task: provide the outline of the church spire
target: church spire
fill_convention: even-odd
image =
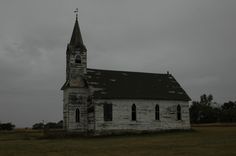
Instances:
[[[78,9],[77,7],[76,11],[74,11],[76,14],[76,20],[74,26],[73,31],[70,42],[70,45],[74,47],[74,48],[78,48],[86,51],[86,48],[83,43],[82,36],[81,34],[79,25],[78,20]]]

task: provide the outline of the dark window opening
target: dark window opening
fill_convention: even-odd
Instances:
[[[75,118],[77,123],[80,122],[80,112],[78,108],[76,110],[76,114]]]
[[[81,59],[80,55],[77,55],[75,59],[75,63],[81,64]]]
[[[132,121],[136,121],[136,105],[134,103],[132,106]]]
[[[181,106],[179,104],[177,107],[177,120],[181,120]]]
[[[159,105],[156,105],[155,110],[155,120],[160,120],[160,114]]]
[[[112,121],[112,104],[105,104],[103,105],[104,113],[104,121]]]

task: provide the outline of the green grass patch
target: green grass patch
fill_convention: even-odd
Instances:
[[[38,139],[43,137],[43,131],[34,131],[28,130],[24,131],[2,132],[0,134],[0,156],[39,156],[43,155],[48,156],[96,156],[104,156],[108,155],[121,156],[155,156],[159,155],[168,156],[172,155],[191,156],[205,155],[204,156],[236,155],[236,127],[194,127],[192,132],[172,132],[152,134],[132,135],[113,136],[103,137],[74,137],[55,139]]]

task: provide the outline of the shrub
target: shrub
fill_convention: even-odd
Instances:
[[[16,126],[11,123],[0,123],[0,130],[13,130],[15,127]]]

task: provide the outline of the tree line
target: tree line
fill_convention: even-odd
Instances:
[[[62,129],[63,127],[63,121],[62,120],[56,123],[57,122],[49,122],[45,124],[43,122],[37,123],[35,123],[32,127],[32,129],[40,130],[41,129]]]
[[[236,122],[236,101],[234,102],[231,101],[227,102],[220,106],[213,102],[213,97],[210,93],[209,95],[203,94],[204,95],[200,96],[200,101],[193,101],[191,106],[190,107],[190,119],[191,123],[197,124],[200,123],[210,123],[223,122],[225,123]]]
[[[45,123],[41,122],[33,124],[32,129],[38,130],[47,129],[62,129],[63,127],[63,122],[62,120],[58,122],[51,122]],[[7,131],[14,130],[15,126],[15,125],[9,122],[7,123],[0,123],[0,131]]]

